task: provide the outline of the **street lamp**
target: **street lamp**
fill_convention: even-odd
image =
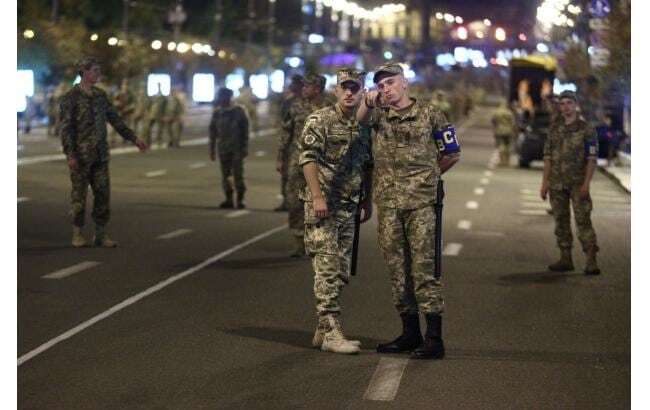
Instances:
[[[153,40],[151,44],[151,48],[155,50],[159,50],[162,46],[162,42],[159,40]]]
[[[497,27],[495,31],[495,39],[502,42],[506,40],[506,33],[504,29],[500,27]]]
[[[34,38],[35,34],[33,30],[29,29],[26,29],[23,34],[25,38],[30,39]]]
[[[97,33],[93,33],[90,37],[90,40],[94,42],[95,41],[97,41],[99,37]]]
[[[118,39],[115,37],[110,37],[107,42],[109,46],[114,46],[118,44]]]

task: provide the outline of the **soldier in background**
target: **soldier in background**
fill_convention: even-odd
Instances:
[[[240,93],[234,102],[238,105],[244,108],[247,115],[248,115],[250,127],[252,132],[256,132],[258,129],[257,102],[256,98],[253,94],[251,88],[247,86],[245,86],[240,89]]]
[[[540,195],[544,201],[549,194],[555,222],[555,236],[562,255],[558,261],[548,266],[551,271],[573,271],[572,250],[573,238],[571,233],[570,206],[573,207],[578,236],[586,256],[585,275],[597,275],[601,273],[597,264],[596,255],[598,251],[597,238],[591,222],[592,201],[590,195],[590,184],[595,170],[598,151],[598,141],[596,131],[577,113],[577,101],[574,91],[565,91],[560,94],[560,109],[562,118],[552,124],[544,146],[544,172]]]
[[[432,106],[441,111],[447,118],[451,118],[451,105],[447,99],[445,93],[441,90],[435,90],[434,94],[431,102]]]
[[[109,154],[106,127],[107,120],[124,139],[133,142],[143,153],[148,146],[134,134],[126,125],[104,91],[95,86],[102,74],[98,61],[92,58],[85,58],[76,65],[82,81],[63,96],[60,110],[61,114],[60,131],[63,148],[69,166],[72,185],[71,212],[73,227],[72,244],[75,248],[85,246],[86,242],[82,234],[85,218],[85,209],[88,184],[93,192],[94,200],[92,216],[95,223],[94,245],[100,247],[114,247],[118,245],[107,236],[106,228],[110,215]]]
[[[152,130],[155,125],[156,127],[156,136],[155,140],[160,148],[163,143],[162,138],[165,125],[164,121],[165,109],[167,98],[162,94],[161,85],[158,83],[158,90],[157,94],[151,97],[148,108],[148,111],[146,115],[145,130],[144,132],[147,144],[152,145]]]
[[[183,119],[186,109],[182,92],[179,86],[175,86],[167,99],[165,106],[165,112],[164,119],[166,132],[168,136],[168,147],[173,148],[180,148],[180,141],[183,128]]]
[[[232,104],[231,100],[233,93],[229,88],[220,88],[218,93],[209,128],[210,154],[211,161],[215,161],[218,148],[222,179],[222,185],[226,199],[218,207],[222,209],[231,209],[235,207],[233,200],[233,178],[234,180],[234,187],[237,193],[237,209],[245,209],[244,198],[246,187],[244,182],[243,167],[244,158],[248,155],[249,125],[248,118],[242,106]]]
[[[132,127],[132,117],[135,110],[135,97],[128,87],[128,80],[123,78],[119,92],[115,96],[113,100],[114,105],[119,114],[127,126]],[[110,145],[113,146],[117,143],[117,131],[112,127],[109,135]]]
[[[364,73],[351,69],[342,69],[337,72],[337,103],[311,113],[299,139],[299,164],[302,168],[307,185],[301,193],[305,209],[305,246],[311,257],[314,271],[314,289],[318,318],[318,325],[312,342],[313,346],[324,351],[347,354],[360,352],[358,341],[347,340],[341,330],[339,297],[345,283],[349,281],[353,243],[355,231],[355,217],[360,206],[362,211],[361,222],[367,221],[372,215],[372,205],[370,200],[372,163],[371,158],[371,141],[369,132],[362,132],[355,117],[355,112],[363,95]]]
[[[146,135],[147,119],[149,108],[150,101],[148,96],[144,87],[142,86],[139,90],[135,98],[134,110],[132,118],[133,122],[133,128],[134,132],[140,131]]]
[[[510,159],[511,145],[514,140],[516,135],[517,125],[515,117],[511,110],[508,107],[507,103],[505,99],[501,101],[499,106],[492,117],[492,122],[495,141],[499,151],[499,166],[507,167],[510,163]]]
[[[325,76],[313,73],[307,75],[304,79],[304,84],[301,98],[295,101],[290,107],[283,123],[284,132],[281,141],[277,158],[287,158],[286,162],[278,165],[287,167],[288,180],[286,187],[286,195],[289,214],[289,227],[294,238],[295,246],[290,255],[294,257],[300,257],[305,255],[304,240],[304,206],[298,195],[306,185],[302,169],[298,164],[298,147],[297,143],[309,114],[318,109],[325,107],[327,104],[323,94],[326,82]]]
[[[280,118],[283,129],[285,129],[289,126],[287,122],[290,121],[289,112],[291,105],[302,98],[303,78],[301,75],[292,75],[291,81],[285,94],[283,97],[280,108]],[[287,211],[286,192],[286,188],[288,177],[287,171],[288,159],[286,156],[288,154],[288,150],[279,150],[276,162],[276,170],[281,174],[281,187],[282,201],[280,205],[273,210],[280,212]],[[281,142],[283,141],[284,137],[281,132]]]
[[[50,95],[48,102],[48,116],[49,118],[47,132],[48,136],[59,136],[60,114],[60,108],[61,98],[67,93],[69,88],[66,82],[60,82]]]

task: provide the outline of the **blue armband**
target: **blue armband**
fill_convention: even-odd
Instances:
[[[444,155],[456,153],[460,152],[460,146],[456,136],[455,129],[452,125],[448,125],[441,130],[434,132],[434,139],[438,147],[440,153]]]
[[[596,137],[591,139],[585,141],[585,156],[588,157],[593,156],[597,156],[598,154],[597,141]]]

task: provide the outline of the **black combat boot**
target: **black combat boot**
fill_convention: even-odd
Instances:
[[[442,317],[438,314],[426,314],[427,329],[423,343],[411,353],[411,358],[416,359],[442,359],[445,354],[445,350],[442,335]]]
[[[379,344],[376,349],[378,353],[397,353],[411,351],[422,344],[422,336],[419,323],[419,315],[404,313],[400,315],[402,321],[403,329],[402,334],[392,341],[384,344]]]
[[[238,192],[237,195],[237,209],[242,209],[246,208],[246,207],[243,201],[244,201],[244,192]]]
[[[556,262],[548,266],[548,269],[552,271],[557,271],[561,272],[574,270],[574,265],[573,265],[571,249],[570,248],[566,249],[561,249],[561,255],[560,259]]]
[[[220,209],[233,209],[234,207],[233,199],[232,197],[232,193],[228,195],[227,194],[225,201],[222,202],[219,206]]]

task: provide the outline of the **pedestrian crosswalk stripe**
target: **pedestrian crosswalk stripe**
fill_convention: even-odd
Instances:
[[[481,187],[476,187],[478,188],[474,188],[474,194],[477,195],[483,195],[485,193],[485,189]]]
[[[540,201],[538,202],[523,202],[520,204],[524,207],[531,208],[542,208],[546,209],[551,207],[550,206],[548,203]]]
[[[458,229],[467,230],[471,229],[471,225],[472,225],[471,221],[467,220],[460,220],[457,225]]]
[[[399,388],[400,382],[409,359],[385,357],[381,357],[367,389],[364,395],[364,400],[379,401],[393,401]]]
[[[478,202],[474,201],[469,201],[466,203],[466,207],[467,209],[471,209],[473,210],[478,209],[479,205]]]
[[[493,176],[493,172],[491,171],[485,171],[484,174],[484,176],[489,177]]]
[[[457,256],[460,252],[463,246],[462,244],[458,243],[450,243],[445,246],[445,247],[443,251],[443,255],[446,256]]]
[[[154,170],[156,171],[151,171],[146,173],[145,176],[149,178],[151,178],[165,175],[168,172],[165,170]]]
[[[227,214],[226,215],[227,218],[235,218],[240,217],[251,213],[250,212],[249,210],[237,210],[239,211],[234,211]]]
[[[255,152],[255,156],[258,157],[262,157],[266,155],[266,151],[262,150],[259,150]]]
[[[190,164],[189,167],[191,169],[196,169],[204,167],[207,165],[205,162],[195,162],[197,163]]]
[[[490,181],[489,178],[481,178],[480,182],[482,185],[486,185],[489,184]]]
[[[100,264],[100,262],[90,261],[87,261],[62,269],[56,271],[41,277],[47,279],[61,279],[94,267]]]
[[[519,214],[523,215],[532,216],[539,216],[548,215],[548,214],[546,210],[542,210],[533,209],[529,210],[519,210]]]
[[[158,236],[157,239],[161,239],[164,240],[175,238],[192,232],[192,230],[183,228],[184,229],[180,229]]]

